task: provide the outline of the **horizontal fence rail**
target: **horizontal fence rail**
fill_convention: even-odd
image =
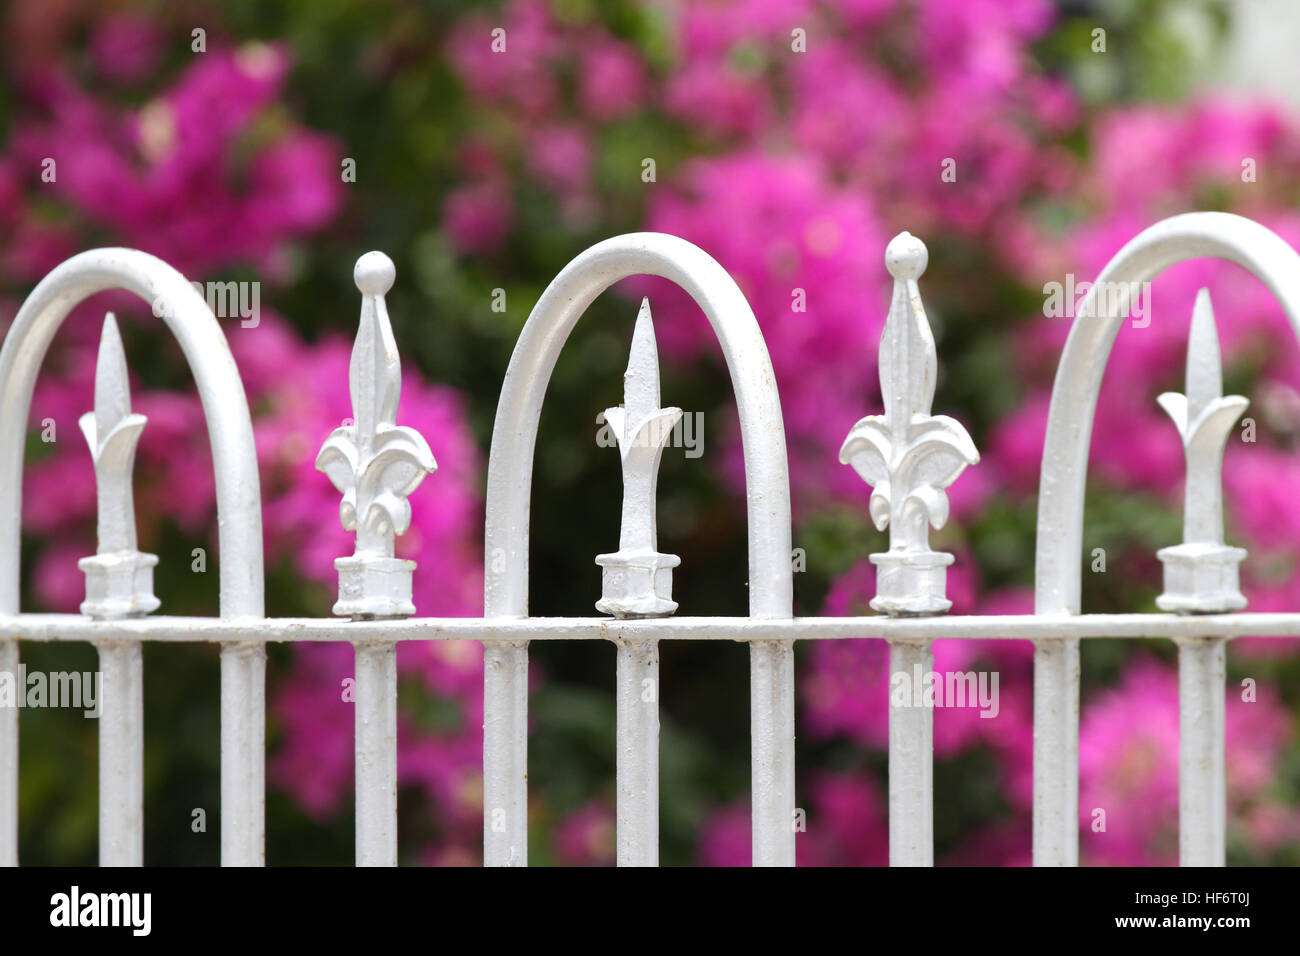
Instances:
[[[903,232],[884,251],[894,286],[878,359],[883,413],[862,418],[848,433],[839,457],[871,486],[870,516],[889,546],[869,557],[878,570],[872,617],[793,617],[789,478],[780,402],[766,345],[750,307],[733,279],[706,253],[681,239],[651,232],[614,237],[581,253],[547,287],[520,334],[501,392],[488,466],[485,535],[485,615],[481,618],[419,618],[411,598],[415,562],[395,557],[395,539],[411,525],[410,493],[438,467],[423,435],[397,423],[401,368],[385,301],[397,273],[382,252],[363,255],[353,271],[362,306],[348,377],[354,417],[324,439],[316,464],[341,495],[340,520],[355,536],[355,552],[335,560],[340,582],[333,618],[265,618],[260,493],[249,408],[224,336],[206,304],[180,274],[153,256],[122,248],[84,252],[51,271],[23,304],[0,350],[0,521],[0,672],[18,673],[20,642],[88,642],[97,648],[104,685],[100,723],[100,863],[143,864],[143,643],[208,642],[220,645],[222,865],[264,863],[265,668],[267,644],[302,641],[349,642],[355,658],[356,862],[364,867],[397,865],[397,644],[406,641],[479,641],[484,654],[484,863],[527,865],[528,645],[539,640],[608,641],[616,645],[616,857],[620,866],[657,866],[659,810],[659,655],[661,641],[723,641],[749,644],[753,863],[793,866],[799,813],[795,803],[795,641],[865,638],[888,642],[891,677],[932,670],[934,640],[1024,640],[1034,642],[1034,864],[1078,863],[1078,749],[1080,640],[1154,638],[1176,642],[1179,662],[1180,859],[1184,865],[1224,865],[1225,651],[1235,637],[1300,637],[1300,613],[1246,613],[1236,574],[1247,553],[1223,541],[1221,466],[1224,439],[1246,406],[1244,397],[1223,395],[1218,343],[1208,292],[1198,298],[1189,341],[1185,392],[1159,396],[1184,444],[1187,468],[1183,541],[1160,550],[1165,576],[1157,614],[1080,614],[1083,501],[1092,416],[1109,352],[1124,317],[1105,285],[1143,282],[1188,257],[1219,256],[1241,264],[1270,286],[1300,332],[1300,255],[1262,225],[1224,213],[1171,217],[1138,235],[1103,270],[1071,330],[1053,389],[1040,484],[1033,615],[949,616],[945,574],[954,556],[930,549],[929,533],[948,521],[947,487],[980,456],[962,424],[932,410],[938,358],[918,286],[929,256],[921,241]],[[623,502],[618,549],[595,557],[603,575],[597,618],[533,618],[527,608],[531,473],[542,400],[563,343],[590,303],[615,281],[642,272],[667,277],[693,296],[716,333],[726,359],[738,407],[747,486],[750,614],[744,617],[677,617],[670,585],[679,557],[657,551],[656,475],[667,434],[682,412],[661,403],[658,356],[649,303],[643,300],[631,342],[622,403],[604,411],[622,459]],[[97,552],[79,562],[87,582],[82,614],[19,613],[19,544],[24,436],[35,377],[55,329],[80,300],[110,287],[126,289],[157,305],[191,365],[207,419],[216,473],[221,563],[221,617],[154,616],[153,556],[137,550],[131,483],[135,444],[147,421],[131,410],[125,358],[114,318],[106,316],[95,377],[95,407],[80,420],[94,464],[99,511]],[[933,709],[893,700],[889,702],[889,841],[891,866],[933,864]],[[0,865],[18,863],[18,708],[0,706]]]
[[[613,620],[606,618],[410,618],[397,621],[352,621],[309,618],[220,618],[159,616],[102,623],[71,614],[27,614],[0,617],[0,642],[17,640],[93,642],[113,637],[160,642],[344,642],[361,645],[408,641],[455,640],[485,641],[560,640],[607,640],[618,644],[660,640],[755,642],[872,638],[889,640],[946,639],[1010,640],[1065,639],[1097,639],[1300,638],[1300,612],[1247,612],[1191,617],[1154,613],[1063,615],[953,615],[935,619],[872,617],[802,617],[769,620],[724,616]]]

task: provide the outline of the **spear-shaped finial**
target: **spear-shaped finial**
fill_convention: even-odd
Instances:
[[[920,615],[942,613],[951,606],[946,597],[946,567],[954,561],[951,555],[929,549],[929,527],[942,528],[948,517],[946,489],[967,466],[979,462],[979,454],[962,424],[947,416],[931,414],[937,374],[936,348],[916,282],[928,264],[928,251],[920,240],[904,231],[889,242],[885,257],[887,269],[894,278],[893,298],[882,335],[878,364],[885,413],[860,419],[852,428],[840,452],[840,461],[851,465],[873,489],[869,509],[877,529],[890,529],[890,550],[869,556],[879,569],[873,608],[891,615]]]
[[[384,298],[395,280],[395,266],[383,252],[369,252],[357,261],[353,279],[363,297],[359,326],[349,366],[349,382],[355,421],[335,429],[323,445],[315,464],[342,494],[340,517],[344,529],[356,532],[355,554],[335,560],[341,586],[334,614],[362,618],[398,617],[414,614],[411,583],[415,562],[394,557],[395,537],[408,530],[412,512],[407,497],[437,465],[425,440],[415,429],[395,424],[401,385],[400,362]]]
[[[678,606],[671,599],[671,570],[681,562],[677,556],[657,552],[656,503],[657,478],[662,452],[683,412],[678,408],[660,409],[660,383],[657,347],[648,299],[643,299],[638,313],[624,382],[625,392],[623,407],[605,409],[603,416],[619,447],[622,465],[623,491],[619,552],[598,555],[595,562],[602,567],[602,597],[595,607],[602,612],[622,618],[670,615]]]
[[[136,446],[147,419],[131,410],[128,373],[121,337],[112,312],[105,315],[96,365],[94,410],[80,417],[79,425],[89,445],[95,469],[97,493],[97,554],[78,562],[86,576],[87,596],[81,611],[98,619],[146,615],[160,606],[152,590],[153,569],[158,557],[138,551],[133,503],[132,476]]]
[[[1185,448],[1186,468],[1183,544],[1162,549],[1157,553],[1165,567],[1165,591],[1156,601],[1162,609],[1184,613],[1210,613],[1241,609],[1247,602],[1238,589],[1237,565],[1247,556],[1244,549],[1226,546],[1223,541],[1222,460],[1227,438],[1249,401],[1241,396],[1223,396],[1220,348],[1209,292],[1203,287],[1196,297],[1189,337],[1186,370],[1186,394],[1162,393],[1157,399],[1176,425]]]
[[[906,432],[914,415],[929,415],[937,379],[937,359],[935,343],[920,297],[918,281],[928,265],[928,250],[921,241],[906,231],[892,239],[886,250],[886,267],[894,281],[892,300],[883,333],[878,365],[886,420],[894,432]]]
[[[1201,287],[1195,300],[1189,338],[1186,367],[1186,392],[1188,421],[1195,422],[1204,411],[1223,397],[1222,388],[1221,353],[1209,290]],[[1241,409],[1245,408],[1245,400],[1241,399]]]

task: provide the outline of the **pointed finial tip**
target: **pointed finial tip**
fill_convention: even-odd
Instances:
[[[1196,302],[1193,303],[1192,310],[1193,315],[1198,312],[1209,312],[1212,318],[1214,314],[1214,307],[1210,302],[1210,290],[1203,285],[1196,292]]]
[[[894,278],[900,280],[917,280],[924,272],[928,263],[928,251],[921,240],[904,231],[892,239],[886,248],[885,259],[887,269]]]
[[[125,362],[122,340],[114,312],[106,312],[101,330],[99,354],[106,357],[111,356],[116,363],[121,364]]]
[[[1193,309],[1190,334],[1191,344],[1189,348],[1193,350],[1209,348],[1214,355],[1215,364],[1219,364],[1218,351],[1218,332],[1209,289],[1202,287],[1197,293]]]
[[[381,251],[371,251],[358,259],[354,269],[354,281],[361,294],[371,296],[385,295],[395,282],[395,266],[391,259]]]

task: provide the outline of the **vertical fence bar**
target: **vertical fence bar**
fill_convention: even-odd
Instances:
[[[618,552],[597,555],[596,562],[602,569],[602,591],[596,609],[619,619],[670,616],[678,607],[671,597],[672,570],[681,563],[678,557],[657,551],[657,477],[662,454],[683,414],[680,408],[662,408],[658,356],[649,301],[643,298],[636,320],[624,380],[624,403],[603,410],[604,421],[612,429],[620,453],[623,489]],[[658,640],[622,642],[617,647],[616,682],[616,721],[617,861],[619,866],[658,866],[658,705],[659,657]]]
[[[1226,814],[1225,789],[1225,685],[1226,679],[1225,638],[1205,638],[1179,641],[1179,806],[1180,866],[1224,866]]]
[[[85,575],[86,599],[81,605],[82,613],[98,620],[148,615],[160,605],[152,589],[152,575],[158,557],[138,551],[131,480],[135,446],[147,419],[131,410],[128,370],[121,338],[112,312],[105,316],[96,363],[93,411],[78,419],[93,459],[97,494],[97,552],[77,563]],[[96,642],[100,666],[99,735],[99,852],[101,866],[143,866],[143,691],[142,646],[139,641],[107,640]]]
[[[412,512],[407,498],[437,466],[426,441],[416,429],[396,424],[401,382],[400,360],[384,298],[396,279],[395,265],[386,254],[375,250],[358,258],[352,275],[363,302],[349,365],[349,388],[354,418],[330,432],[315,462],[343,496],[340,515],[344,529],[355,533],[354,554],[336,559],[339,587],[333,614],[358,620],[403,618],[416,613],[412,599],[415,562],[396,557],[395,537],[408,531]],[[395,866],[397,862],[396,643],[353,645],[356,681],[354,743],[356,800],[356,858],[358,866]]]
[[[1201,288],[1195,302],[1188,341],[1184,394],[1165,392],[1157,399],[1178,429],[1186,453],[1183,542],[1156,552],[1164,567],[1164,590],[1155,603],[1163,610],[1181,614],[1225,613],[1242,609],[1247,603],[1239,588],[1238,565],[1248,556],[1246,550],[1225,545],[1221,475],[1225,442],[1249,402],[1244,396],[1223,396],[1221,353],[1209,290]],[[1204,637],[1179,640],[1179,817],[1180,863],[1185,866],[1225,866],[1225,639]]]
[[[654,640],[621,643],[617,650],[617,727],[616,760],[617,818],[616,834],[618,866],[658,866],[659,802],[659,642]]]
[[[265,676],[266,654],[264,644],[249,642],[231,642],[222,645],[220,654],[221,670],[221,826],[223,866],[261,866],[265,864],[264,836],[265,770]]]
[[[923,691],[925,676],[933,670],[932,643],[927,641],[889,641],[890,674],[889,745],[889,857],[891,866],[933,866],[933,708],[918,701],[916,696]],[[900,685],[913,691],[906,700],[897,700],[894,690],[898,675],[904,675]]]
[[[397,681],[396,642],[384,642],[355,646],[355,677],[356,843],[357,866],[397,866]]]
[[[968,466],[979,463],[979,453],[964,426],[948,416],[931,414],[938,372],[936,344],[921,299],[918,281],[928,265],[928,250],[921,240],[904,231],[893,238],[885,249],[885,264],[894,281],[891,303],[882,334],[878,362],[884,414],[864,417],[853,426],[840,450],[840,461],[853,467],[873,489],[869,509],[877,529],[889,529],[889,550],[870,554],[869,559],[876,568],[876,593],[870,603],[874,610],[897,618],[946,614],[952,605],[946,596],[946,570],[955,561],[951,554],[931,550],[928,533],[945,525],[950,510],[945,490]],[[930,640],[890,641],[889,802],[890,864],[896,866],[932,866],[933,860],[933,702],[925,704],[924,685],[934,665]],[[902,690],[911,689],[910,699],[895,700],[895,678],[902,678]]]
[[[101,677],[99,708],[99,858],[101,866],[143,866],[143,694],[142,647],[140,641],[104,641],[97,644]]]
[[[1079,713],[1079,641],[1075,638],[1050,638],[1035,641],[1034,666],[1033,791],[1033,861],[1035,866],[1076,866],[1078,861],[1078,735]]]
[[[751,706],[751,759],[753,828],[752,839],[752,861],[754,866],[795,866],[794,646],[793,641],[757,641],[750,644]]]
[[[485,642],[484,667],[485,684],[484,703],[484,863],[489,866],[527,866],[527,748],[528,648],[526,643]]]
[[[18,829],[17,825],[18,785],[18,707],[0,707],[0,866],[18,866]],[[17,640],[2,640],[0,644],[0,673],[11,675],[17,694],[19,686],[19,650]]]

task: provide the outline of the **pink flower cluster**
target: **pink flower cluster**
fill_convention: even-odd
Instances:
[[[1139,657],[1130,663],[1120,684],[1090,699],[1081,718],[1079,760],[1080,849],[1083,862],[1098,865],[1169,865],[1178,857],[1178,684],[1176,671],[1150,658]],[[1258,853],[1300,838],[1300,811],[1271,793],[1278,755],[1292,736],[1289,718],[1270,688],[1260,687],[1258,700],[1246,700],[1241,688],[1228,687],[1226,722],[1226,761],[1229,840]]]
[[[287,55],[273,46],[252,44],[232,50],[214,50],[197,59],[167,92],[137,109],[123,109],[85,90],[55,69],[25,77],[26,92],[39,114],[14,131],[6,167],[10,176],[23,168],[28,184],[47,176],[28,193],[48,196],[77,217],[51,225],[40,201],[18,211],[6,269],[24,280],[36,280],[76,247],[87,232],[101,232],[117,243],[157,254],[189,276],[237,263],[253,267],[268,278],[287,277],[286,242],[314,231],[331,221],[343,201],[336,146],[326,137],[299,127],[267,123],[269,112],[282,91],[288,67]]]
[[[484,255],[499,251],[510,230],[515,212],[511,177],[529,178],[553,195],[564,223],[573,228],[594,220],[592,138],[602,126],[640,110],[649,88],[646,65],[635,50],[599,28],[562,25],[542,0],[512,0],[500,17],[471,14],[458,21],[445,46],[446,56],[468,91],[478,103],[491,104],[503,120],[466,139],[459,158],[466,180],[446,198],[443,213],[445,230],[462,252]],[[577,79],[573,90],[567,92],[560,75],[571,70]]]

